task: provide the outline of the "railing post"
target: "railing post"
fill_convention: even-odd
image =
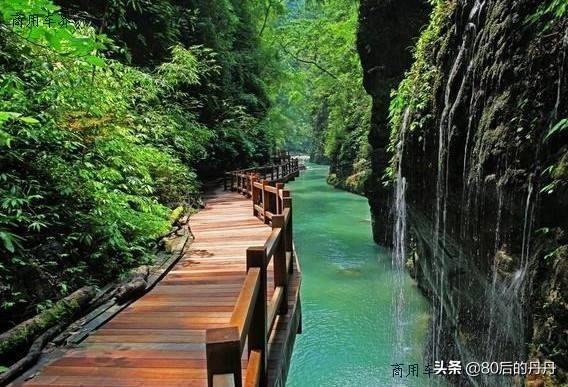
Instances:
[[[206,350],[208,386],[213,387],[213,380],[215,375],[233,374],[235,387],[242,387],[241,355],[240,346],[240,340],[238,328],[233,325],[228,327],[214,328],[206,330]]]
[[[253,175],[251,174],[249,175],[247,175],[247,182],[248,186],[247,191],[247,197],[251,197],[252,195]]]
[[[256,180],[257,182],[257,178],[258,177],[255,176],[251,177],[251,193],[253,212],[253,216],[258,217],[258,212],[255,206],[257,204],[258,200],[258,190],[255,186]]]
[[[247,250],[247,270],[252,267],[260,268],[260,289],[254,307],[248,335],[248,345],[249,353],[254,350],[260,351],[261,359],[260,381],[259,385],[263,387],[267,385],[267,358],[266,356],[267,344],[267,278],[266,251],[264,247],[249,247]]]
[[[286,229],[286,252],[290,252],[292,261],[290,265],[290,273],[294,272],[293,271],[293,261],[294,257],[293,246],[293,217],[292,200],[291,195],[289,190],[283,190],[283,209],[289,208],[289,218],[288,223]]]
[[[231,191],[234,191],[235,179],[234,173],[231,173],[231,177],[230,181],[231,187],[230,186]]]
[[[278,306],[278,314],[286,314],[288,311],[288,274],[286,268],[286,226],[284,220],[285,220],[283,215],[274,215],[272,221],[272,229],[281,228],[279,241],[277,245],[273,256],[274,262],[274,287],[282,286],[283,289],[281,302]]]
[[[269,209],[269,200],[270,194],[267,189],[266,191],[266,187],[269,183],[265,180],[263,180],[262,183],[262,202],[264,222],[265,224],[269,224],[269,220],[266,214]]]
[[[272,165],[271,168],[271,181],[275,180],[274,179],[274,165]]]
[[[279,194],[279,191],[284,189],[284,184],[282,183],[276,183],[275,188],[276,186],[277,191],[276,198],[276,214],[282,214],[283,209]]]
[[[249,197],[251,190],[250,192],[250,187],[251,177],[250,173],[247,173],[245,179],[246,193],[246,197]]]

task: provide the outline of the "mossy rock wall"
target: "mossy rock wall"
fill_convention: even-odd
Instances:
[[[436,327],[430,351],[441,358],[464,357],[464,353],[473,358],[494,357],[485,361],[520,360],[528,357],[554,361],[560,370],[555,383],[566,383],[567,343],[562,334],[562,321],[566,321],[566,269],[564,248],[568,241],[568,204],[564,169],[568,145],[567,131],[559,131],[550,138],[551,128],[568,116],[568,63],[568,19],[549,14],[537,15],[548,2],[530,0],[436,1],[430,22],[417,43],[412,66],[391,101],[388,135],[379,129],[383,148],[374,146],[376,156],[381,152],[382,162],[373,164],[373,173],[389,175],[392,186],[398,161],[407,184],[406,198],[414,264],[419,285],[432,300]],[[372,201],[384,201],[384,190],[376,179],[369,182]],[[489,385],[506,385],[506,380],[481,381]],[[375,217],[385,215],[376,203],[372,207]],[[384,128],[384,120],[375,117],[374,126]],[[403,152],[395,156],[396,146],[402,140]]]

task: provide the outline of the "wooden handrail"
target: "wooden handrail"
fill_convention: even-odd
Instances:
[[[272,231],[263,246],[250,247],[246,250],[247,266],[247,274],[227,327],[208,329],[206,335],[208,385],[218,387],[230,383],[237,387],[242,387],[241,357],[248,338],[248,363],[245,383],[247,387],[267,385],[267,343],[277,316],[288,313],[288,276],[293,272],[292,207],[290,192],[284,188],[284,183],[299,175],[299,161],[286,156],[285,163],[228,172],[225,179],[225,188],[239,192],[251,198],[254,215],[272,227]],[[274,291],[271,299],[267,301],[267,267],[273,259],[274,277]]]
[[[269,193],[276,194],[278,193],[278,189],[275,187],[267,185],[263,188],[269,192]]]
[[[249,358],[245,380],[245,387],[258,387],[260,382],[261,360],[261,353],[255,350],[250,353]]]
[[[251,268],[248,272],[244,283],[231,316],[230,325],[236,326],[238,328],[241,351],[243,350],[249,328],[251,322],[252,312],[260,287],[260,268]]]
[[[277,248],[281,238],[281,230],[282,229],[278,228],[272,231],[264,246],[268,260],[266,264],[270,263],[270,259],[273,255]],[[272,221],[274,222],[276,216],[273,216]]]
[[[277,313],[279,310],[285,291],[284,286],[276,286],[273,295],[267,308],[267,322],[266,320],[267,328],[267,333],[268,337],[269,337],[273,327]]]
[[[271,185],[269,189],[273,193],[277,193],[274,189],[275,184],[281,182],[286,182],[299,175],[300,166],[298,158],[292,158],[288,156],[282,164],[272,164],[256,167],[226,172],[224,182],[224,189],[239,192],[251,197],[254,184],[251,184],[251,177],[255,176],[258,182],[265,180]],[[257,183],[256,187],[261,188]]]

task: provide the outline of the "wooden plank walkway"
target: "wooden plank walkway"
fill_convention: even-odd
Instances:
[[[227,326],[246,275],[246,249],[250,246],[263,246],[272,229],[254,216],[250,199],[233,192],[217,192],[207,203],[205,208],[190,218],[190,226],[195,239],[182,258],[157,286],[101,327],[76,348],[70,349],[60,357],[46,364],[36,376],[26,381],[16,381],[13,385],[46,386],[207,386],[207,365],[205,347],[205,329]],[[269,340],[268,359],[268,385],[283,385],[287,371],[290,353],[299,320],[299,297],[300,275],[298,269],[290,280],[290,290],[288,295],[289,313],[277,317],[274,330]],[[270,264],[268,271],[268,299],[272,297],[273,271]],[[245,376],[248,354],[244,350],[241,364]]]

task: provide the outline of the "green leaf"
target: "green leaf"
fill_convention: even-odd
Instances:
[[[20,113],[12,112],[0,111],[0,126],[5,122],[11,119],[14,119],[20,117],[21,115]]]
[[[86,57],[85,60],[88,63],[98,67],[104,67],[105,65],[105,61],[100,57],[91,55]]]
[[[566,118],[561,120],[555,125],[550,129],[544,138],[544,142],[548,141],[551,137],[558,133],[568,129],[568,118]]]
[[[36,119],[31,117],[26,116],[24,117],[20,117],[19,120],[25,123],[32,124],[37,124],[40,122]]]
[[[50,46],[56,50],[60,50],[61,48],[61,39],[55,34],[51,31],[45,31],[45,37]]]
[[[0,146],[4,146],[5,147],[10,148],[13,137],[8,133],[0,129]]]
[[[15,244],[18,242],[14,241],[18,238],[13,234],[7,232],[1,231],[0,232],[0,239],[3,241],[5,249],[12,253],[15,251]]]

